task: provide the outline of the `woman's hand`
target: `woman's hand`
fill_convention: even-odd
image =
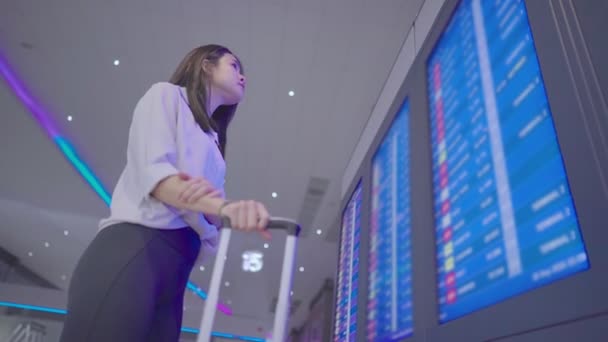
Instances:
[[[186,182],[186,187],[179,193],[178,198],[182,203],[193,203],[204,197],[217,198],[223,197],[222,191],[214,188],[207,180],[201,177],[192,177],[187,174],[183,173],[179,173],[178,175],[181,180]]]
[[[259,202],[251,200],[246,201],[240,201],[230,202],[223,206],[219,213],[220,217],[224,217],[230,218],[231,228],[247,232],[256,231],[260,232],[265,239],[270,240],[271,236],[266,227],[267,227],[270,217],[269,213],[263,204]]]

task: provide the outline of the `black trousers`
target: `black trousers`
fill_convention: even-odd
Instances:
[[[199,252],[201,244],[198,234],[190,227],[173,230],[155,229],[133,224],[121,223],[102,229],[88,247],[79,261],[72,277],[68,292],[67,314],[60,340],[62,342],[136,342],[143,341],[175,342],[179,340],[183,311],[183,298],[189,276]]]

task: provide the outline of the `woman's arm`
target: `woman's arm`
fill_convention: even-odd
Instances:
[[[152,191],[151,195],[163,202],[180,209],[184,209],[202,213],[217,227],[221,227],[220,215],[225,215],[230,219],[232,228],[239,230],[250,231],[256,230],[260,232],[264,238],[270,239],[270,235],[266,229],[270,216],[264,205],[255,201],[244,201],[228,202],[220,196],[211,195],[203,196],[192,202],[181,200],[179,195],[190,185],[178,175],[172,175],[162,180]]]
[[[204,214],[208,220],[214,224],[218,223],[218,212],[224,201],[218,193],[211,194],[196,186],[206,187],[206,184],[193,184],[191,177],[180,172],[176,167],[176,162],[178,153],[176,144],[177,130],[176,124],[178,108],[179,92],[176,87],[167,83],[161,82],[153,85],[139,101],[134,111],[133,120],[129,131],[128,152],[128,160],[133,164],[135,196],[142,200],[146,200],[151,196],[164,203],[175,208]],[[184,192],[189,193],[186,197],[196,195],[194,200],[183,200]],[[192,194],[193,189],[198,192]]]
[[[152,192],[151,195],[160,201],[177,208],[203,213],[205,217],[214,221],[214,225],[219,221],[218,214],[221,207],[225,200],[221,197],[203,196],[193,202],[184,201],[180,199],[180,195],[187,189],[189,185],[188,181],[184,180],[178,175],[172,175],[159,182]]]

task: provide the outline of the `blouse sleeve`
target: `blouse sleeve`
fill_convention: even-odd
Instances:
[[[135,173],[134,186],[137,198],[146,201],[159,182],[167,177],[178,173],[177,164],[176,132],[178,103],[177,90],[171,85],[167,83],[155,83],[138,102],[134,111],[132,123],[130,128],[127,155],[128,162],[132,164]]]

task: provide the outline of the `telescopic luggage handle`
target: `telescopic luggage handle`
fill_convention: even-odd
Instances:
[[[277,217],[272,217],[267,225],[267,229],[280,230],[285,230],[287,233],[284,258],[282,267],[279,294],[275,314],[273,330],[273,341],[284,341],[287,328],[287,321],[289,314],[289,292],[291,288],[292,275],[295,262],[296,246],[296,240],[299,235],[301,228],[296,222],[290,219]],[[210,284],[209,293],[205,304],[198,337],[196,342],[206,342],[210,341],[216,306],[218,301],[220,284],[222,276],[230,238],[232,231],[229,217],[222,217],[223,229],[220,230],[220,240]]]
[[[267,229],[272,230],[285,230],[288,235],[292,235],[299,236],[300,230],[300,226],[294,221],[288,218],[272,217],[269,221],[268,226],[267,224]],[[223,228],[232,228],[231,223],[229,218],[224,216],[222,219]]]

